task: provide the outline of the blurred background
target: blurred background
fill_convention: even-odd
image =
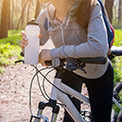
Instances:
[[[33,75],[35,70],[30,66],[19,64],[15,65],[15,60],[22,59],[20,55],[21,49],[19,45],[19,41],[21,40],[21,33],[20,33],[25,27],[27,23],[27,22],[31,20],[31,18],[36,18],[40,12],[43,7],[44,6],[40,5],[40,0],[0,0],[0,122],[28,122],[30,116],[28,106],[28,98],[29,84]],[[122,0],[102,0],[106,8],[110,21],[115,29],[115,38],[114,45],[118,47],[122,46]],[[121,57],[116,57],[112,62],[114,69],[115,83],[120,82],[122,81],[122,57],[120,56]],[[37,91],[38,87],[38,85],[36,85],[34,91],[34,101],[33,105],[36,111],[37,106],[36,105],[40,99],[38,95],[40,92]],[[51,43],[50,41],[44,48],[52,48]],[[46,82],[48,94],[50,92],[49,89],[50,87]],[[60,122],[62,118],[59,118],[58,122]],[[41,98],[42,100],[42,95]]]
[[[32,17],[36,18],[42,7],[39,2],[41,0],[0,0],[0,38],[8,37],[7,36],[8,29],[9,30],[16,30],[23,29],[27,23]],[[104,3],[109,16],[109,18],[115,28],[122,28],[122,0],[102,0]]]
[[[26,26],[27,22],[31,20],[31,18],[36,18],[40,12],[43,7],[44,6],[40,4],[40,0],[0,0],[0,72],[4,72],[5,71],[4,67],[12,63],[13,60],[10,60],[16,58],[14,57],[20,58],[19,53],[21,50],[18,44],[18,43],[21,39],[21,35],[20,32],[25,29],[23,28]],[[110,21],[115,29],[115,38],[114,45],[118,46],[122,46],[122,0],[101,0],[104,4],[108,14]],[[119,77],[122,77],[121,74],[122,72],[120,67],[119,65],[118,72],[120,73]]]

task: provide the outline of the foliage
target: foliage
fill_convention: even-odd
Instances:
[[[114,45],[117,46],[122,46],[122,29],[116,29],[115,32],[115,38]]]
[[[3,67],[4,66],[8,66],[10,64],[14,64],[15,59],[20,58],[21,58],[19,54],[20,54],[21,50],[18,44],[19,39],[20,41],[21,36],[20,31],[9,31],[9,35],[8,38],[1,39],[0,42],[0,73],[4,72],[5,71]]]
[[[8,33],[8,38],[0,39],[0,44],[4,44],[9,43],[12,45],[18,45],[18,43],[21,38],[20,30],[10,30]]]
[[[113,62],[114,74],[114,83],[116,84],[118,82],[122,81],[122,62],[121,64],[122,60],[122,56],[118,57],[117,57],[111,62]],[[115,33],[115,40],[114,45],[120,47],[118,46],[122,46],[122,30],[116,30]],[[116,113],[119,113],[120,110],[114,103],[113,108]],[[121,94],[120,92],[119,96],[121,96],[120,98],[122,98],[122,92]]]
[[[122,63],[119,62],[122,62],[122,56],[118,57],[115,57],[114,61],[113,62],[114,72],[114,76],[115,82],[114,80],[115,83],[118,82],[122,81]],[[122,46],[122,30],[116,30],[115,33],[115,38],[114,45],[120,47],[118,46]]]

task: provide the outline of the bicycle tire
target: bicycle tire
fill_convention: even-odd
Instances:
[[[114,93],[115,91],[117,95],[120,96],[118,95],[122,90],[122,81],[118,83],[114,88]],[[121,109],[117,116],[117,122],[122,122],[122,111]],[[121,101],[121,98],[120,99]]]
[[[120,82],[114,87],[114,91],[116,91],[118,95],[122,89],[122,81]]]
[[[121,110],[118,115],[117,120],[117,122],[122,122],[122,110]]]

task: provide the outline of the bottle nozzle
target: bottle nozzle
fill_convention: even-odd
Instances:
[[[35,18],[31,18],[31,21],[35,21]]]

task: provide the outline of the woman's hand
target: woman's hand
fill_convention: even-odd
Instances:
[[[26,34],[25,31],[21,31],[22,37],[22,39],[19,44],[20,44],[20,46],[22,49],[23,51],[26,46],[27,46],[28,42],[28,39]],[[41,38],[41,34],[40,33],[38,37]]]
[[[107,55],[110,55],[111,53],[111,49],[109,49]]]
[[[22,49],[23,51],[26,45],[27,47],[28,41],[27,36],[24,31],[21,31],[22,37],[22,39],[19,44],[20,44],[20,46]]]
[[[45,61],[51,61],[50,52],[51,54],[51,49],[42,49],[40,53],[39,54],[39,58],[38,56],[39,64],[40,62],[43,66],[47,66],[45,63]]]

